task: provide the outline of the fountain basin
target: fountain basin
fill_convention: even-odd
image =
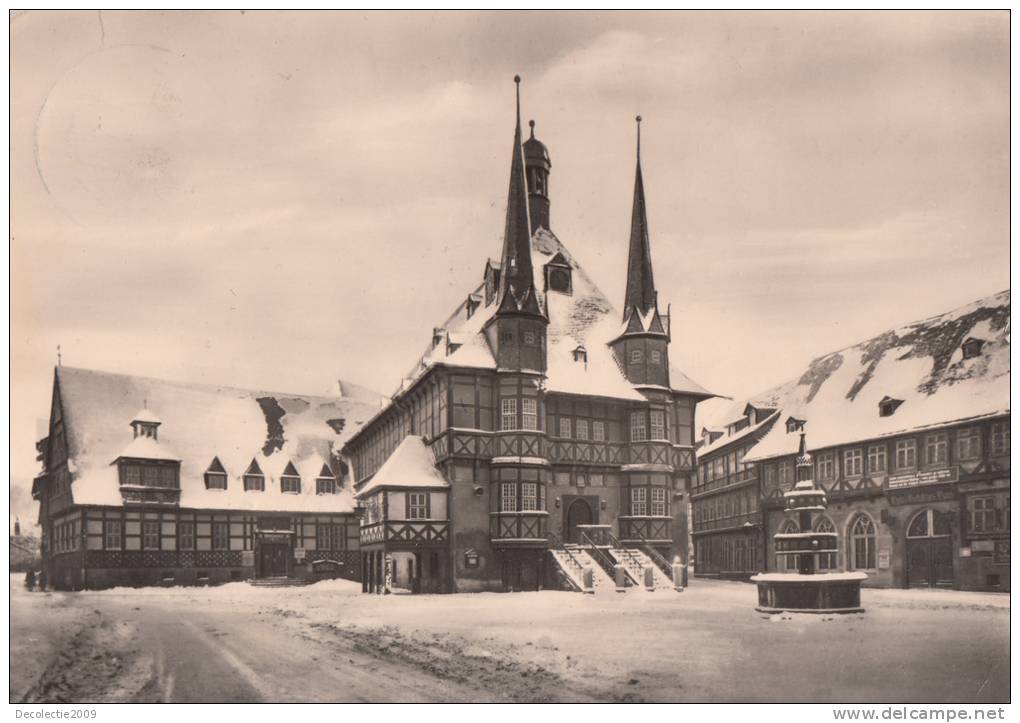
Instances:
[[[799,574],[791,573],[764,573],[753,576],[749,579],[756,584],[758,589],[758,611],[767,613],[790,612],[825,613],[857,613],[865,611],[860,602],[860,584],[868,575],[860,572]]]

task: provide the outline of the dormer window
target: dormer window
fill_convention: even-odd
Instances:
[[[260,467],[254,458],[243,476],[243,487],[244,491],[265,491],[265,477]]]
[[[316,480],[316,494],[335,494],[337,486],[336,479],[328,465],[324,464],[320,473]]]
[[[481,302],[481,298],[475,294],[470,294],[467,299],[465,306],[467,319],[471,318]]]
[[[214,457],[206,471],[204,476],[206,489],[227,489],[227,475],[225,470],[218,457]]]
[[[786,426],[786,430],[788,434],[791,433],[803,431],[805,426],[805,420],[795,418],[791,416],[787,419]]]
[[[879,403],[879,413],[881,417],[885,417],[892,416],[896,410],[903,402],[903,400],[896,399],[886,396]]]
[[[550,261],[545,266],[545,285],[547,291],[552,291],[569,295],[572,293],[572,273],[570,265],[562,253],[556,253]]]
[[[437,327],[433,329],[432,348],[437,348],[443,341],[445,337],[445,330]]]
[[[292,462],[289,461],[280,478],[281,492],[286,493],[299,494],[301,491],[301,480],[300,476]]]
[[[970,337],[961,344],[964,359],[970,359],[981,355],[982,349],[985,342],[984,340]]]
[[[582,345],[578,345],[573,351],[573,359],[575,362],[579,362],[587,364],[588,358],[588,354],[586,348]]]
[[[448,356],[452,354],[461,348],[462,344],[453,342],[450,342],[447,346],[447,354]]]

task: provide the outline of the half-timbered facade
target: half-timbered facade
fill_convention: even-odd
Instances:
[[[610,525],[614,545],[647,549],[659,562],[685,553],[687,530],[685,490],[694,467],[693,423],[695,404],[711,395],[669,363],[670,316],[659,307],[653,279],[640,160],[636,174],[624,309],[617,312],[550,228],[549,152],[533,135],[522,144],[519,110],[513,145],[505,232],[500,262],[486,261],[478,284],[450,316],[434,328],[427,347],[402,382],[389,404],[346,444],[360,504],[365,508],[361,539],[367,567],[375,572],[365,587],[378,592],[394,584],[411,589],[457,591],[532,589],[554,581],[550,548],[583,543],[591,525]],[[425,494],[444,498],[446,518],[419,522],[429,532],[401,539],[394,531],[411,523],[409,505],[393,504],[396,495]]]
[[[33,483],[33,495],[39,503],[44,577],[51,586],[66,589],[168,584],[206,584],[246,579],[344,577],[360,579],[360,537],[349,476],[339,456],[340,445],[379,407],[376,394],[341,382],[334,397],[265,393],[221,387],[193,385],[58,366],[55,372],[48,438],[40,442],[42,470]]]
[[[772,411],[776,418],[767,433],[742,457],[743,474],[754,476],[762,507],[763,570],[782,571],[783,562],[774,553],[772,536],[778,532],[806,532],[784,508],[783,494],[794,486],[794,464],[801,430],[808,430],[816,484],[825,489],[829,506],[814,522],[816,532],[834,532],[840,536],[839,552],[821,559],[825,569],[867,572],[867,585],[947,587],[980,590],[1009,590],[1010,528],[1010,444],[1009,363],[1010,293],[1006,291],[947,313],[889,331],[861,344],[816,359],[801,377],[754,398],[755,407]],[[731,445],[723,438],[701,451],[699,463],[710,477],[723,470],[708,471]],[[719,511],[695,511],[694,530],[698,540],[709,535]]]

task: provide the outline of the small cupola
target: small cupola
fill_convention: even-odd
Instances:
[[[134,438],[143,437],[158,439],[158,428],[162,423],[158,417],[148,409],[146,404],[133,418],[130,424],[134,432]]]
[[[551,163],[548,150],[542,142],[535,138],[535,120],[529,120],[530,136],[528,140],[523,143],[523,151],[526,174],[526,181],[528,192],[530,222],[532,231],[542,228],[550,230],[549,176],[551,169]]]
[[[963,355],[963,359],[969,359],[977,357],[981,355],[985,340],[974,337],[969,337],[961,343],[961,347]]]
[[[893,398],[889,396],[885,396],[879,403],[879,415],[882,417],[887,417],[892,416],[904,400]]]

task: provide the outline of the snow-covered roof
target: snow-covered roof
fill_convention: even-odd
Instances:
[[[405,437],[374,476],[355,495],[360,498],[375,490],[392,487],[405,488],[422,488],[449,487],[448,482],[436,466],[433,453],[420,436],[412,435]]]
[[[723,436],[699,448],[697,455],[699,459],[731,444],[749,438],[764,427],[775,422],[781,412],[776,411],[758,423],[748,426],[733,434]]]
[[[151,424],[161,424],[162,420],[150,410],[147,408],[143,408],[134,415],[131,421],[134,422],[139,422]]]
[[[800,377],[753,397],[757,403],[781,409],[784,413],[806,421],[807,438],[813,450],[826,447],[1008,413],[1010,408],[1010,290],[1006,290],[949,312],[890,330],[869,340],[815,359]],[[784,425],[776,425],[746,457],[747,462],[797,453],[799,435],[787,433]],[[973,336],[986,340],[980,355],[964,360],[961,342]],[[886,396],[904,401],[891,416],[879,417],[879,402]]]
[[[315,481],[324,465],[331,467],[334,453],[339,453],[343,443],[378,409],[378,402],[365,401],[369,394],[360,386],[352,396],[327,397],[254,391],[221,386],[191,384],[65,367],[56,370],[68,445],[73,499],[77,504],[122,505],[117,467],[111,463],[121,456],[180,460],[181,507],[270,511],[348,512],[354,507],[349,483],[335,495],[315,495]],[[158,441],[142,436],[132,440],[128,424],[144,401],[162,421]],[[218,458],[228,474],[228,490],[205,489],[204,473],[214,458]],[[265,492],[243,491],[241,477],[254,459],[267,477]],[[302,477],[301,493],[282,493],[278,479],[290,461]]]
[[[534,286],[549,317],[547,336],[547,391],[644,402],[645,398],[626,378],[608,345],[622,332],[621,316],[553,233],[540,227],[532,236]],[[427,347],[401,381],[393,396],[397,397],[416,383],[428,369],[437,364],[480,369],[496,369],[496,361],[482,330],[495,313],[498,304],[478,305],[468,314],[468,296],[484,299],[484,282],[470,292],[449,318],[435,327],[444,336],[438,344],[430,337]],[[544,268],[558,253],[572,271],[572,294],[545,292]],[[671,364],[670,381],[673,390],[705,398],[715,396]],[[587,350],[587,362],[574,360],[573,352],[580,344]],[[490,259],[485,268],[499,268]],[[446,340],[458,345],[451,350]]]

